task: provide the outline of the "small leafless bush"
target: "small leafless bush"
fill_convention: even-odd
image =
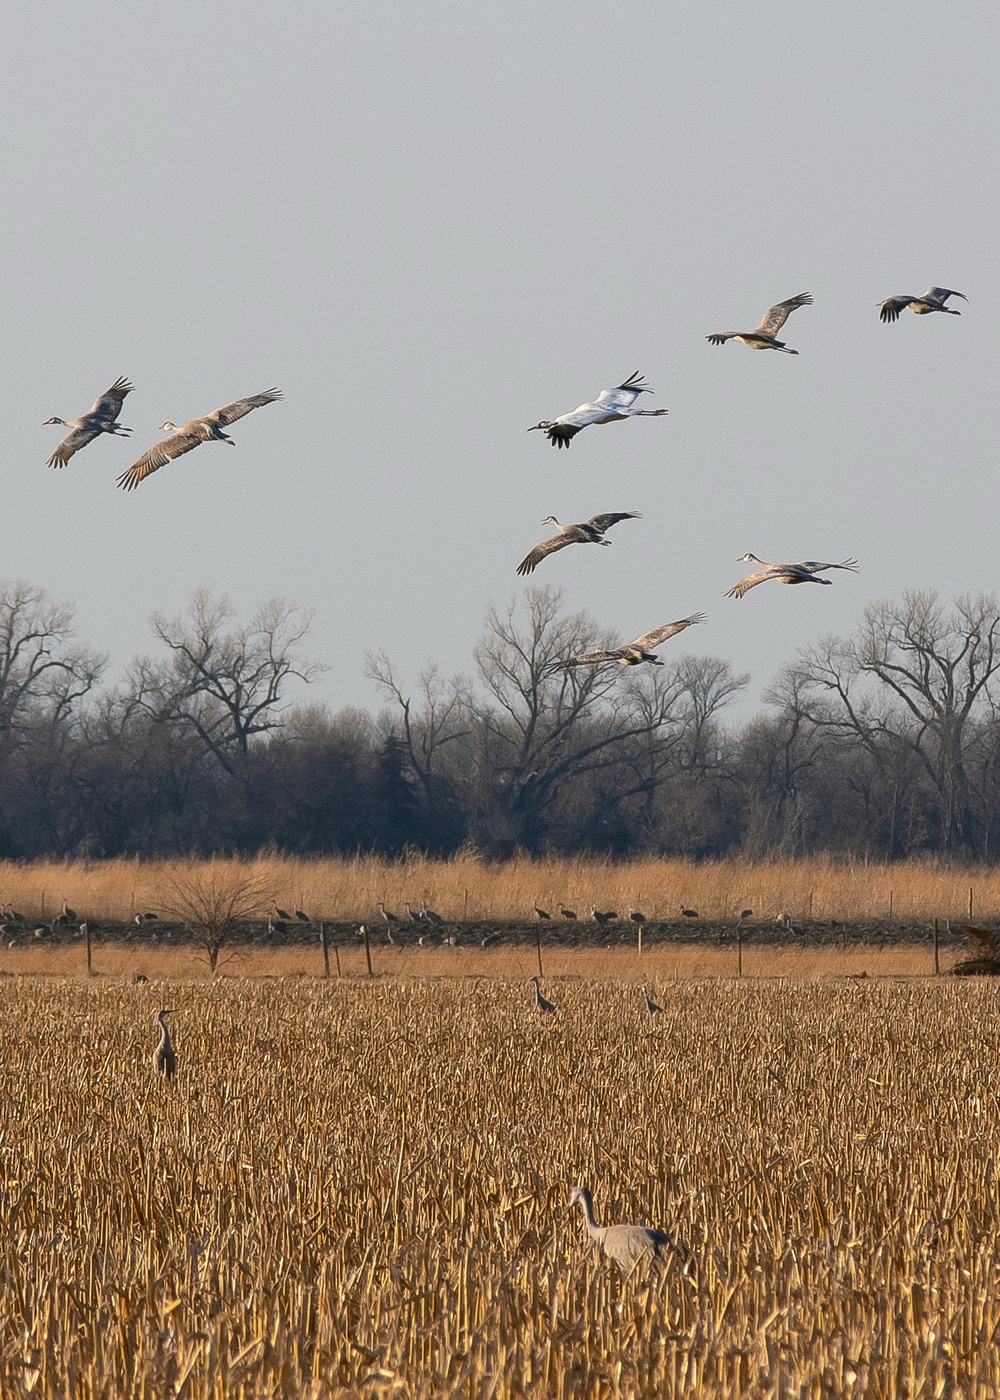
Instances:
[[[231,867],[210,862],[206,865],[189,867],[187,873],[176,873],[164,878],[159,905],[164,914],[186,924],[207,956],[210,970],[215,973],[221,951],[238,928],[263,914],[269,903],[265,882],[259,877],[241,875]]]

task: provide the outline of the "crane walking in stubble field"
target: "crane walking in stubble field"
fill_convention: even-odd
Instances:
[[[668,1251],[676,1247],[673,1238],[665,1232],[651,1227],[629,1224],[620,1224],[604,1227],[598,1226],[594,1218],[592,1194],[586,1186],[578,1185],[573,1188],[569,1201],[569,1207],[580,1204],[587,1233],[598,1249],[615,1261],[625,1273],[629,1273],[637,1261],[644,1258],[652,1261],[664,1258]]]
[[[160,1039],[153,1054],[153,1065],[154,1071],[158,1076],[162,1074],[169,1080],[176,1073],[177,1059],[165,1018],[168,1014],[173,1014],[173,1009],[161,1009],[154,1018],[160,1029]]]

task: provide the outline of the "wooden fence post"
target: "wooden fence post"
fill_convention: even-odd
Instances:
[[[91,934],[89,920],[85,920],[83,926],[86,942],[86,952],[87,972],[88,978],[92,977],[92,949]]]
[[[320,933],[324,967],[324,978],[330,979],[330,968],[328,938],[328,931],[326,921],[321,921],[320,926]]]
[[[936,917],[934,920],[934,969],[935,975],[939,975],[940,971],[939,958],[939,921]]]
[[[968,916],[970,921],[973,919],[973,888],[970,884],[969,890],[968,905]]]
[[[738,955],[738,968],[737,975],[742,978],[743,972],[743,926],[741,921],[737,929]]]
[[[370,977],[374,976],[371,959],[369,931],[367,924],[362,924],[361,931],[363,933],[366,959],[368,975]]]
[[[543,977],[543,972],[541,948],[540,935],[540,924],[536,924],[536,948],[539,978]]]
[[[339,946],[335,944],[334,947],[338,979],[342,978],[342,973],[339,952]]]

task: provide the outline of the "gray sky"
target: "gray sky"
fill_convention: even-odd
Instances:
[[[311,697],[370,706],[364,651],[384,647],[405,676],[433,657],[446,671],[467,669],[486,605],[517,593],[516,562],[545,534],[540,519],[637,509],[645,519],[617,527],[610,550],[569,549],[537,572],[623,638],[702,608],[710,623],[670,646],[716,654],[753,673],[755,696],[802,643],[855,625],[867,601],[926,586],[952,594],[997,586],[996,464],[998,71],[996,6],[899,3],[502,4],[129,4],[96,0],[84,7],[13,5],[2,45],[5,484],[4,576],[20,575],[75,605],[80,636],[121,663],[150,647],[149,612],[180,610],[197,585],[228,593],[246,611],[276,592],[317,609],[311,650],[332,667]],[[234,425],[237,450],[211,444],[164,468],[128,496],[113,479],[159,435],[156,429],[276,384],[288,397]],[[559,453],[528,425],[571,409],[639,368],[670,417],[590,428]],[[60,472],[44,466],[61,432],[43,419],[78,415],[122,372],[137,385],[122,414],[134,441],[100,438]],[[861,575],[834,574],[834,589],[761,587],[739,603],[723,598],[747,549],[769,559],[860,557]],[[800,358],[707,345],[707,332],[753,326],[767,305],[803,289],[816,299],[785,326]],[[961,314],[878,323],[876,301],[936,283],[966,292]]]

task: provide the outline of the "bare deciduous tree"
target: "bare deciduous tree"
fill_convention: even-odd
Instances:
[[[385,652],[368,655],[366,674],[395,705],[383,718],[387,751],[403,761],[403,780],[415,788],[423,818],[424,839],[433,849],[453,844],[460,836],[461,820],[455,768],[461,744],[470,732],[467,684],[459,678],[444,679],[436,665],[427,666],[419,675],[416,700],[403,689]]]
[[[42,718],[48,723],[60,722],[69,716],[77,702],[94,689],[105,664],[103,657],[73,644],[72,608],[55,602],[45,591],[18,580],[0,583],[0,733],[9,740],[21,728]]]
[[[678,691],[655,670],[652,678],[624,676],[618,666],[598,666],[579,671],[555,670],[556,661],[607,642],[587,614],[564,615],[560,589],[532,588],[502,611],[492,607],[474,656],[484,698],[472,697],[469,708],[478,730],[485,780],[492,789],[500,844],[538,850],[544,834],[545,815],[567,782],[611,769],[623,760],[629,743],[658,734],[669,721]]]
[[[962,596],[948,613],[935,592],[907,592],[900,603],[886,601],[868,606],[859,633],[852,639],[829,638],[802,653],[793,669],[800,712],[815,726],[860,742],[881,762],[898,744],[916,757],[936,797],[939,847],[976,846],[976,826],[966,765],[968,744],[977,715],[995,714],[999,698],[995,678],[1000,665],[1000,604],[994,595]]]
[[[226,772],[233,773],[235,761],[245,760],[252,737],[280,728],[285,683],[292,677],[308,683],[322,668],[303,660],[299,648],[311,624],[313,613],[279,598],[263,603],[248,624],[234,624],[235,610],[227,598],[212,600],[204,589],[197,591],[185,615],[170,620],[156,612],[151,620],[156,635],[172,654],[168,665],[143,660],[133,671],[133,689],[145,708],[159,719],[189,725]]]

